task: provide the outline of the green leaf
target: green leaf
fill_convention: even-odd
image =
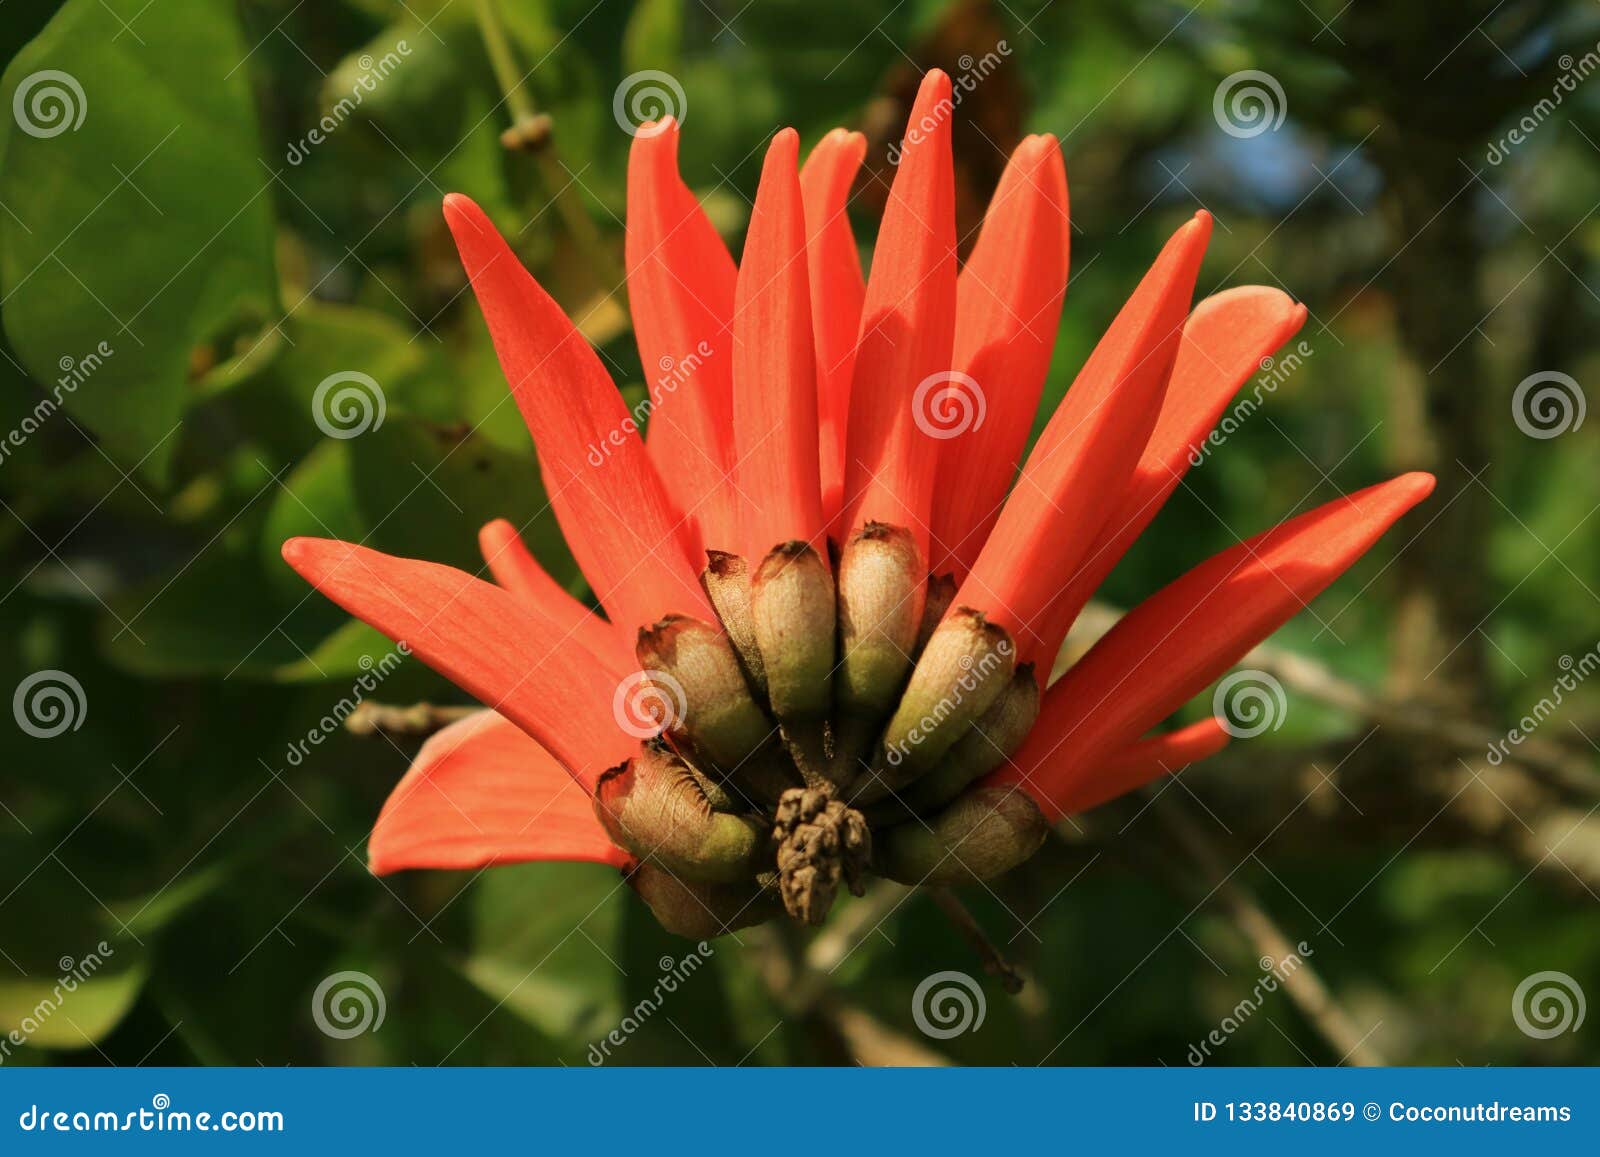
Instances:
[[[112,954],[88,953],[82,961],[63,959],[60,976],[0,977],[0,1023],[10,1026],[33,1047],[71,1049],[91,1047],[110,1033],[129,1011],[144,985],[146,971],[142,963],[111,970]]]
[[[0,83],[7,108],[20,99],[31,114],[0,120],[0,199],[10,210],[0,217],[0,285],[6,334],[33,378],[58,391],[60,404],[98,435],[111,455],[163,481],[179,440],[171,436],[190,400],[192,367],[232,356],[229,338],[261,323],[277,308],[272,243],[272,172],[262,164],[243,45],[228,4],[143,4],[138,0],[71,0],[12,62]],[[196,352],[212,342],[227,348]]]
[[[619,1021],[625,977],[620,966],[626,909],[633,900],[615,872],[592,865],[553,863],[504,867],[484,874],[473,890],[474,951],[463,966],[463,973],[486,994],[546,1034],[578,1047],[601,1037]]]

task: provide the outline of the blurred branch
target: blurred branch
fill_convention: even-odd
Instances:
[[[1246,654],[1237,665],[1263,671],[1279,679],[1286,687],[1404,735],[1424,739],[1461,754],[1483,757],[1497,744],[1503,745],[1507,735],[1466,718],[1418,703],[1379,697],[1340,676],[1318,660],[1264,643]],[[1591,766],[1590,757],[1561,743],[1530,736],[1504,756],[1504,763],[1523,767],[1566,795],[1588,801],[1600,799],[1600,779]],[[1085,609],[1073,631],[1072,645],[1085,647],[1109,630],[1123,612],[1097,601]]]
[[[784,1014],[806,1029],[819,1049],[837,1062],[889,1067],[945,1067],[952,1063],[948,1058],[888,1026],[862,1008],[841,998],[832,988],[830,974],[907,896],[911,889],[884,881],[868,889],[868,894],[813,940],[809,949],[802,948],[797,927],[780,920],[741,933],[755,950],[756,964],[770,994]]]
[[[1321,1035],[1341,1062],[1362,1066],[1382,1066],[1389,1062],[1368,1042],[1371,1033],[1362,1034],[1296,946],[1243,886],[1235,882],[1214,847],[1188,819],[1179,802],[1159,796],[1153,804],[1159,818],[1206,878],[1214,882],[1210,890],[1201,895],[1201,902],[1214,898],[1252,946],[1258,957],[1274,962],[1274,974],[1311,1026]],[[1204,883],[1180,872],[1174,874],[1191,892],[1199,893]],[[1296,969],[1279,974],[1276,967],[1291,958],[1301,961]]]
[[[395,706],[364,699],[346,719],[344,726],[353,735],[368,737],[383,734],[393,737],[424,738],[453,723],[481,712],[485,708],[462,706],[436,706],[424,702],[406,706]]]
[[[986,935],[975,919],[949,887],[927,887],[927,892],[981,959],[985,972],[998,978],[1007,994],[1016,995],[1025,987],[1023,977]]]
[[[501,144],[509,150],[530,154],[538,169],[540,178],[566,229],[607,288],[607,296],[625,296],[624,277],[577,191],[577,183],[560,159],[553,137],[555,127],[549,115],[538,111],[520,73],[511,42],[499,15],[498,0],[478,0],[476,9],[479,27],[492,68],[511,114],[511,125],[501,136]]]

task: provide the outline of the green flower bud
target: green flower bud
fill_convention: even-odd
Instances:
[[[743,928],[757,925],[782,914],[783,909],[776,890],[752,881],[720,883],[693,880],[678,876],[655,863],[641,863],[627,875],[627,882],[645,902],[661,925],[670,933],[695,940],[710,939]]]
[[[991,879],[1026,861],[1040,848],[1049,830],[1048,822],[1030,798],[1013,786],[971,788],[927,822],[912,821],[874,834],[874,868],[884,877],[911,885],[948,885]]]
[[[1008,634],[972,608],[958,607],[946,616],[923,651],[900,703],[884,732],[879,756],[870,779],[857,790],[857,802],[871,802],[915,780],[938,764],[943,756],[993,704],[1011,681],[1015,666],[1015,648]]]
[[[835,662],[836,608],[834,584],[825,562],[812,546],[794,540],[774,548],[759,565],[750,585],[750,611],[773,712],[781,722],[819,722],[828,716],[832,703],[832,674]]]
[[[644,860],[653,860],[675,874],[694,880],[727,881],[752,878],[769,863],[772,853],[769,827],[754,817],[715,811],[693,771],[664,744],[654,741],[642,744],[638,756],[602,774],[595,790],[595,811],[612,839]]]

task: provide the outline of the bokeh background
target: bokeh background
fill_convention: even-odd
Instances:
[[[767,137],[789,123],[809,142],[841,123],[873,139],[851,214],[867,251],[893,170],[887,157],[921,70],[983,71],[955,121],[962,236],[970,238],[1009,149],[1027,131],[1060,136],[1071,183],[1073,272],[1044,414],[1169,233],[1199,205],[1217,217],[1201,291],[1251,283],[1282,286],[1311,310],[1296,357],[1262,369],[1257,409],[1198,467],[1101,595],[1122,608],[1238,536],[1405,468],[1435,470],[1436,495],[1249,664],[1285,688],[1270,728],[1169,784],[1083,818],[1030,865],[963,899],[1028,984],[1007,996],[928,896],[880,892],[840,908],[818,944],[762,930],[719,941],[694,975],[611,1050],[611,1063],[1185,1063],[1213,1031],[1208,1063],[1568,1063],[1600,1061],[1600,1024],[1578,1021],[1576,1000],[1600,998],[1600,678],[1599,421],[1582,422],[1600,311],[1600,9],[1580,1],[906,0],[316,0],[8,0],[0,16],[0,428],[0,693],[19,696],[0,730],[0,1034],[30,1025],[4,1064],[579,1063],[684,953],[605,868],[549,866],[373,879],[364,868],[364,833],[416,744],[339,734],[300,757],[293,744],[355,694],[398,704],[461,700],[416,662],[380,667],[391,645],[307,592],[277,557],[285,536],[328,533],[477,570],[475,530],[493,516],[515,520],[551,570],[580,584],[543,502],[532,456],[437,209],[445,191],[466,191],[487,208],[636,399],[643,379],[620,286],[627,133],[612,108],[628,77],[658,69],[682,88],[683,169],[737,253]],[[920,1031],[912,1008],[919,984],[942,969],[973,976],[985,1017],[945,1040]],[[319,382],[354,371],[382,387],[385,420],[352,439],[325,434],[312,399]],[[383,993],[383,1022],[346,1037],[313,1013],[318,986],[351,971]],[[1571,1012],[1529,1020],[1527,978],[1554,972]],[[40,72],[66,73],[66,124],[30,101]],[[1291,949],[1304,960],[1295,983],[1239,1008]],[[57,1001],[52,989],[93,955],[95,973]],[[27,715],[50,685],[65,716]],[[1533,738],[1490,755],[1525,715]]]

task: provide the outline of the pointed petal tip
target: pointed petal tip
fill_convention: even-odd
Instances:
[[[769,144],[766,156],[766,164],[770,165],[778,161],[788,162],[787,167],[797,168],[800,144],[800,138],[797,130],[792,127],[784,127],[774,134]]]
[[[819,146],[825,144],[833,148],[845,149],[855,154],[858,162],[865,157],[867,146],[867,139],[864,133],[840,127],[836,127],[828,132],[818,143]]]

